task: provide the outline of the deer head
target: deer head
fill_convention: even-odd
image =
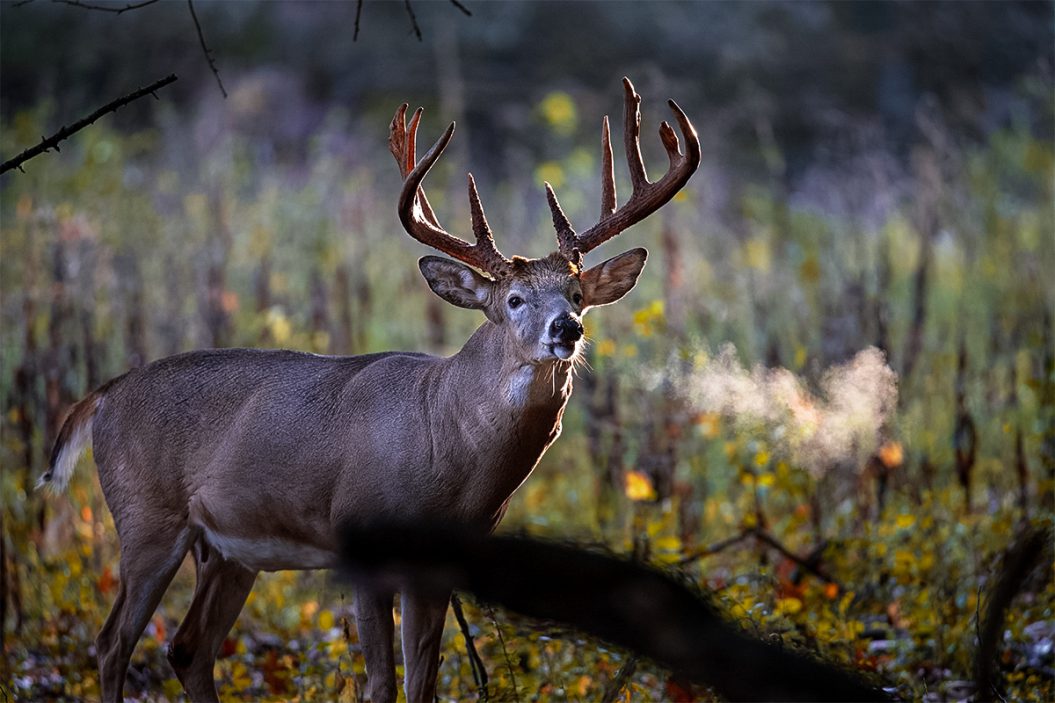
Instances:
[[[399,107],[390,127],[389,146],[404,178],[398,210],[402,225],[413,238],[464,263],[433,256],[422,257],[418,266],[433,292],[455,306],[483,311],[489,320],[506,328],[508,345],[526,363],[573,362],[581,352],[583,334],[582,317],[588,309],[616,302],[633,288],[648,256],[644,248],[634,248],[587,269],[583,267],[583,255],[659,209],[685,185],[700,163],[701,153],[696,131],[684,112],[672,99],[669,103],[687,144],[685,155],[680,152],[678,136],[665,121],[658,130],[671,165],[660,181],[650,182],[640,153],[640,99],[629,79],[624,78],[625,104],[625,147],[633,191],[627,203],[617,209],[612,149],[607,115],[602,121],[602,201],[599,222],[578,235],[563,212],[549,183],[544,184],[557,236],[558,250],[541,259],[507,258],[497,249],[471,173],[467,176],[474,245],[447,232],[441,226],[420,184],[454,136],[454,122],[418,163],[416,156],[416,135],[423,109],[415,110],[408,128],[406,120],[407,103]]]

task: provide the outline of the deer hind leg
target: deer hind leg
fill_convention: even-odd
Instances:
[[[408,703],[430,703],[434,701],[442,635],[450,594],[440,595],[422,595],[404,591],[401,597],[402,621],[401,631],[405,672],[404,687]]]
[[[121,540],[120,575],[118,594],[113,607],[96,641],[102,698],[104,702],[122,701],[124,680],[131,655],[146,625],[183,560],[195,533],[187,526],[156,521],[146,525],[129,526]]]
[[[354,609],[359,637],[362,646],[367,672],[367,696],[372,703],[395,703],[397,697],[394,662],[394,626],[392,610],[394,594],[390,591],[371,589],[361,585],[356,591]]]
[[[191,605],[168,649],[168,659],[191,701],[218,701],[213,672],[216,656],[224,639],[236,620],[253,586],[257,573],[233,561],[226,560],[217,552],[209,548],[200,536],[193,549],[197,570],[197,581]]]

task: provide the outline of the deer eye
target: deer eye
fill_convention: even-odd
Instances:
[[[509,298],[507,302],[509,308],[514,310],[521,306],[524,301],[520,296],[514,295]]]
[[[583,300],[583,296],[579,293],[577,292],[573,294],[572,298],[573,302],[577,305],[581,304]]]

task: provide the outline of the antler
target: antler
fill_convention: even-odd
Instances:
[[[580,235],[576,235],[558,202],[552,187],[546,182],[547,197],[553,216],[560,253],[578,266],[583,255],[650,215],[670,200],[686,183],[699,166],[701,154],[697,133],[687,116],[673,100],[667,100],[686,142],[686,154],[681,154],[677,135],[667,122],[660,124],[659,133],[670,162],[668,172],[657,182],[649,182],[640,151],[640,98],[629,79],[624,77],[625,101],[625,147],[633,191],[627,203],[617,210],[613,160],[608,118],[602,120],[602,185],[601,212],[599,222]]]
[[[404,180],[398,206],[400,221],[411,236],[421,242],[498,278],[505,276],[511,271],[511,262],[497,250],[479,198],[473,176],[468,174],[468,188],[473,231],[477,243],[473,245],[452,235],[442,228],[420,185],[426,175],[452,139],[455,127],[453,122],[420,162],[416,162],[416,135],[423,109],[415,110],[408,128],[405,117],[408,106],[405,102],[397,110],[390,126],[389,148],[397,163]]]

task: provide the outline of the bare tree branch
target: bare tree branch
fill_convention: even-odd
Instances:
[[[752,536],[753,532],[752,529],[747,529],[733,536],[717,542],[700,549],[696,550],[685,556],[679,561],[679,565],[684,565],[699,559],[707,557],[721,552],[728,548],[737,544]]]
[[[462,608],[459,596],[455,592],[451,597],[451,606],[464,638],[473,676],[479,689],[479,699],[486,702],[489,698],[488,683],[488,674],[480,656],[475,647],[475,643],[470,631],[469,625]]]
[[[195,26],[202,50],[207,61],[209,67],[214,76],[224,98],[228,97],[217,68],[211,51],[206,43],[201,26],[194,8],[193,0],[187,0],[189,10]]]
[[[718,553],[749,538],[753,538],[775,550],[800,567],[826,582],[834,584],[844,591],[842,585],[826,572],[818,563],[819,552],[815,550],[809,557],[803,557],[793,552],[769,532],[757,527],[752,527],[745,529],[736,535],[691,553],[680,560],[679,564],[684,565],[696,560]]]
[[[412,29],[420,43],[423,39],[422,33],[416,19],[416,16],[413,10],[410,0],[404,0],[405,7],[412,26]]]
[[[472,12],[458,0],[449,0],[453,5],[467,16],[472,16]]]
[[[107,113],[114,112],[125,105],[146,95],[153,95],[157,99],[155,91],[177,80],[177,76],[172,74],[145,87],[140,88],[99,108],[88,116],[68,126],[63,127],[51,137],[43,138],[41,142],[0,165],[0,174],[4,173],[15,168],[22,170],[22,164],[29,159],[53,149],[59,151],[59,143],[78,131],[92,124]]]
[[[1004,557],[1003,567],[996,584],[990,594],[985,620],[980,632],[975,667],[976,701],[992,701],[1001,696],[996,687],[997,683],[995,672],[999,644],[1004,630],[1007,611],[1016,595],[1020,592],[1033,571],[1042,563],[1050,563],[1050,553],[1052,541],[1051,529],[1027,528],[1007,551]]]
[[[624,689],[636,670],[639,659],[637,655],[633,654],[629,654],[620,667],[615,676],[606,688],[603,694],[602,703],[615,703],[621,691]]]
[[[360,25],[360,21],[363,5],[363,0],[357,0],[357,4],[353,38],[353,42],[357,41]]]
[[[491,621],[496,633],[510,678],[513,690],[514,699],[517,703],[521,703],[517,681],[514,669],[506,644],[504,636],[496,615],[494,608],[490,606],[485,606],[484,609]]]
[[[410,0],[404,0],[404,6],[411,24],[412,31],[417,38],[419,42],[423,40],[423,36]],[[360,24],[364,0],[356,0],[356,12],[353,38],[353,42],[357,40],[359,34]],[[459,0],[448,0],[452,5],[466,16],[472,16],[472,12]]]
[[[128,3],[121,7],[114,5],[100,5],[79,0],[51,0],[55,3],[64,4],[90,10],[107,12],[119,15],[127,11],[138,9],[157,3],[160,0],[142,0],[139,2]]]

